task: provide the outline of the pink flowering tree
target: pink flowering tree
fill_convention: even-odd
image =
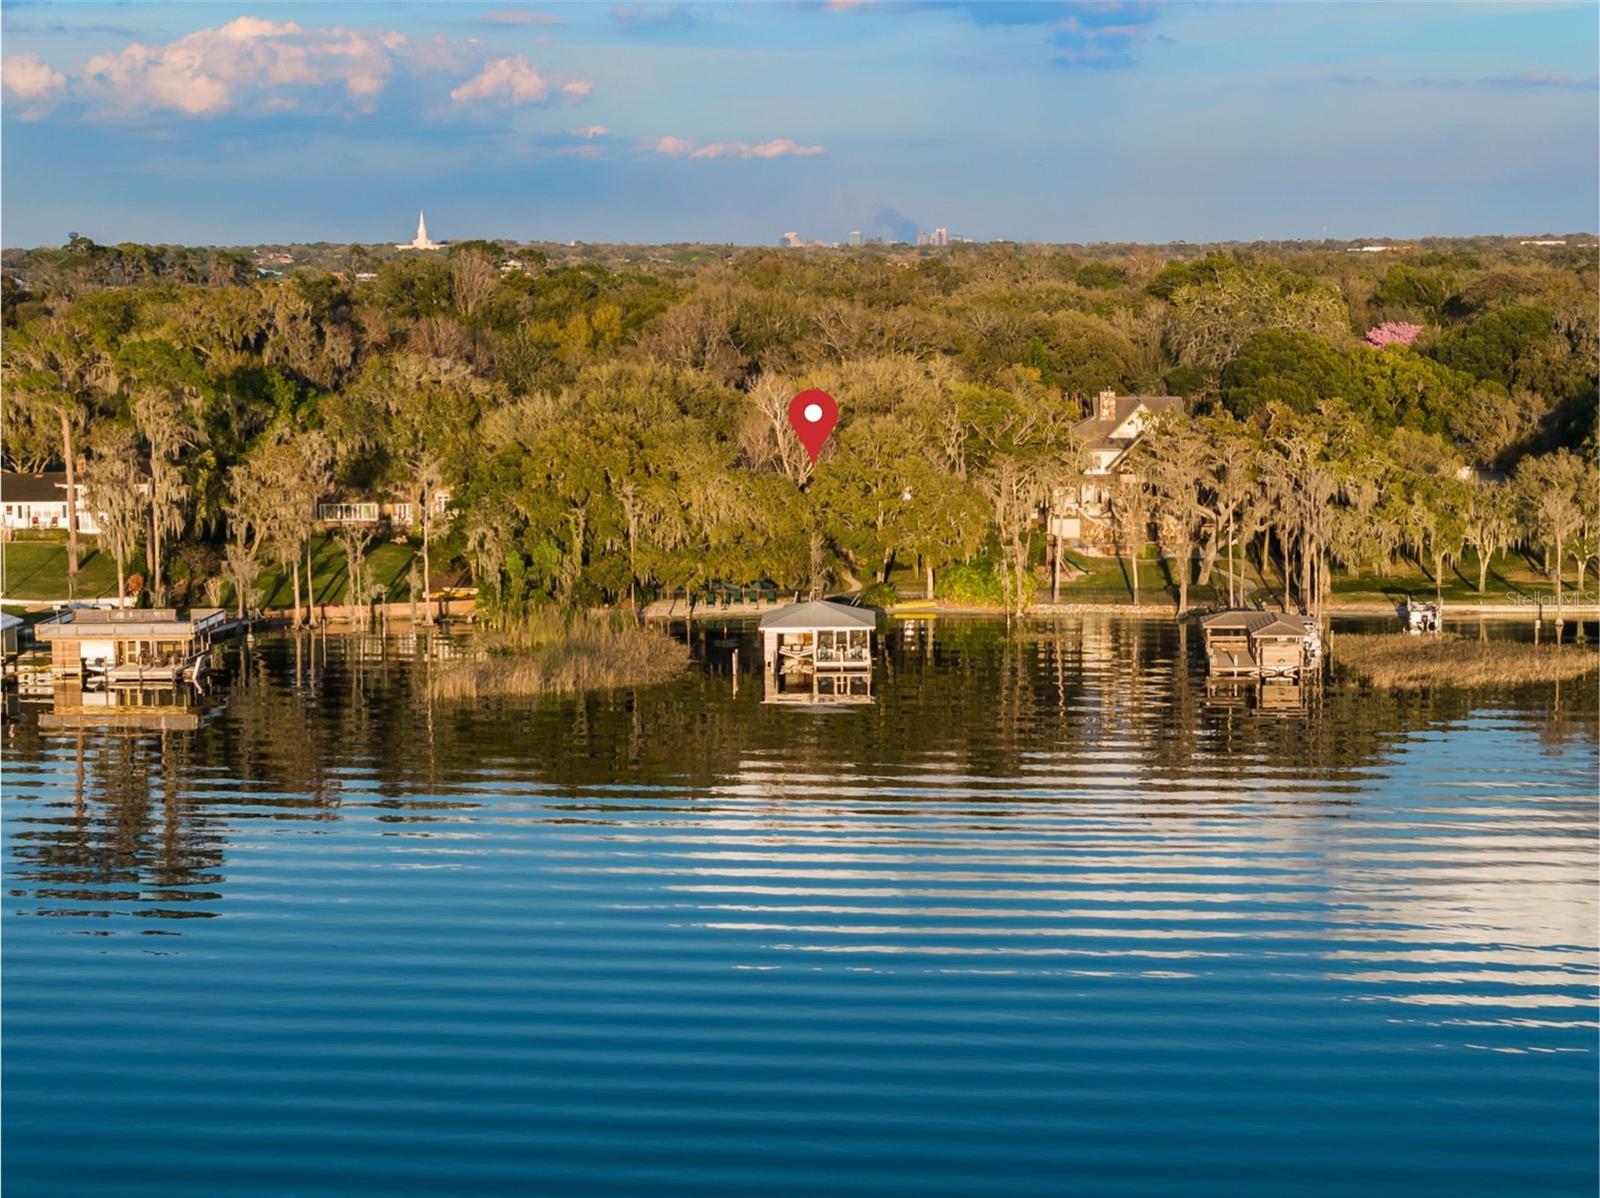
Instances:
[[[1391,345],[1400,345],[1409,346],[1414,344],[1422,329],[1420,325],[1403,322],[1385,322],[1368,330],[1364,337],[1368,343],[1379,348]]]

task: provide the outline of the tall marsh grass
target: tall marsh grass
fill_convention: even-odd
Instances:
[[[687,647],[659,629],[640,625],[620,613],[572,613],[552,610],[535,614],[512,629],[481,634],[474,657],[449,663],[432,679],[431,692],[436,698],[468,700],[483,697],[560,694],[648,685],[666,681],[684,669],[689,658]]]
[[[1331,659],[1337,669],[1348,670],[1377,687],[1400,690],[1439,686],[1466,688],[1502,685],[1566,681],[1594,673],[1600,666],[1600,654],[1593,645],[1548,644],[1502,641],[1481,641],[1454,634],[1415,636],[1401,634],[1341,635],[1336,636],[1330,647]]]

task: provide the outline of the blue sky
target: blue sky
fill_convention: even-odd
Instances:
[[[0,238],[7,246],[60,243],[73,230],[98,239],[240,244],[294,240],[406,240],[424,206],[434,237],[772,243],[784,229],[831,241],[854,229],[892,238],[939,226],[980,239],[1147,241],[1593,231],[1600,201],[1597,83],[1600,6],[1581,5],[830,2],[612,5],[7,3],[3,7],[3,111],[0,115]]]

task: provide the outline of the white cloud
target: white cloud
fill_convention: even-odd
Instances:
[[[745,159],[819,155],[825,152],[825,147],[818,145],[805,146],[785,138],[775,139],[762,143],[720,142],[697,146],[687,139],[665,135],[646,147],[657,154],[705,159],[728,157]]]
[[[522,57],[498,59],[487,65],[480,73],[451,91],[450,98],[460,104],[489,100],[508,105],[545,102],[549,96],[549,85],[546,79]]]
[[[33,52],[6,57],[0,64],[0,84],[7,100],[24,105],[19,115],[25,120],[39,119],[66,90],[66,77]]]
[[[742,143],[722,143],[702,148],[695,156],[714,157],[726,154],[739,157],[770,158],[789,156],[804,156],[819,155],[825,152],[824,147],[820,145],[803,146],[789,139],[776,139],[753,145]]]
[[[581,128],[568,131],[574,136],[585,138],[591,138],[605,136],[608,131],[605,126],[597,125],[592,125]]]
[[[350,116],[372,112],[397,78],[432,78],[426,87],[440,97],[455,82],[449,96],[458,103],[486,102],[506,107],[549,102],[555,92],[574,101],[590,94],[590,80],[547,75],[521,57],[488,58],[488,48],[475,39],[455,40],[438,36],[416,41],[392,29],[305,26],[244,15],[220,26],[197,30],[159,46],[133,41],[120,50],[92,56],[77,69],[63,73],[32,53],[5,59],[5,96],[25,120],[37,118],[55,101],[72,97],[82,112],[99,117],[136,117],[154,113],[208,118],[224,114],[258,116],[293,111],[314,115]]]
[[[198,117],[231,111],[270,112],[299,107],[309,90],[332,85],[360,109],[368,109],[411,49],[409,39],[393,31],[303,27],[295,22],[276,22],[243,15],[223,26],[198,30],[157,48],[134,42],[119,52],[95,55],[80,68],[74,89],[103,113],[127,115],[147,110],[173,110]]]
[[[567,96],[578,99],[589,94],[593,84],[587,80],[558,80],[545,76],[522,56],[495,59],[478,74],[451,91],[450,98],[457,103],[491,102],[507,108],[549,102],[552,82]]]

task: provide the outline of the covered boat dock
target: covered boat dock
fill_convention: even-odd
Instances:
[[[873,661],[873,638],[877,623],[876,610],[823,600],[793,604],[767,613],[759,623],[763,647],[763,672],[769,698],[778,701],[788,696],[808,695],[833,701],[870,700],[870,677]]]
[[[111,685],[173,685],[180,680],[196,678],[202,670],[213,639],[227,626],[227,614],[220,608],[194,609],[180,616],[176,609],[107,609],[72,607],[35,626],[34,636],[50,645],[52,671],[57,678],[100,679]]]
[[[1205,618],[1202,623],[1209,673],[1219,677],[1292,677],[1312,668],[1320,661],[1321,643],[1315,622],[1307,618],[1266,611],[1230,610]]]

